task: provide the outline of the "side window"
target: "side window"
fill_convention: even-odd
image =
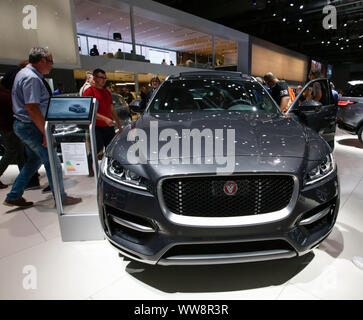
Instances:
[[[168,103],[170,99],[170,95],[168,91],[169,91],[168,84],[164,84],[158,91],[157,94],[152,96],[152,101],[150,106],[150,110],[154,110],[154,112],[162,112],[166,110],[164,109],[169,109],[169,105]]]
[[[318,80],[310,83],[305,89],[302,93],[298,100],[297,106],[298,106],[305,102],[305,101],[312,100],[319,102],[323,105],[327,105],[331,103],[331,92],[329,92],[329,88],[328,84],[326,80]]]

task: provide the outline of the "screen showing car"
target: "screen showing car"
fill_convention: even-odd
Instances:
[[[49,120],[86,120],[90,119],[92,111],[92,97],[74,97],[66,98],[54,97],[50,99],[48,107],[46,119]]]

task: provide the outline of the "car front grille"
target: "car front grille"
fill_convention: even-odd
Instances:
[[[170,212],[179,215],[201,217],[228,217],[245,216],[263,214],[281,210],[288,206],[292,197],[294,186],[294,180],[292,176],[286,175],[241,175],[237,176],[224,176],[181,178],[169,178],[162,181],[162,195],[164,204]],[[225,192],[226,184],[238,185],[233,194],[229,194]]]

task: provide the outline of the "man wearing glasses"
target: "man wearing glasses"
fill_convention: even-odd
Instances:
[[[105,86],[107,79],[105,71],[101,69],[95,69],[93,72],[93,77],[94,83],[91,87],[84,91],[83,96],[90,96],[95,97],[98,101],[98,108],[97,112],[96,121],[95,133],[96,137],[97,153],[98,153],[108,146],[115,134],[114,125],[113,119],[117,125],[119,130],[123,130],[121,124],[114,107],[112,97],[110,90],[106,89]],[[94,174],[91,165],[90,167],[90,177]],[[90,160],[89,163],[93,163]]]
[[[14,81],[12,93],[13,110],[15,119],[13,128],[16,135],[24,142],[26,149],[27,159],[25,164],[15,181],[11,190],[7,195],[3,205],[12,206],[27,207],[33,205],[33,202],[27,201],[22,197],[25,188],[34,174],[38,171],[39,167],[43,164],[45,168],[50,187],[54,196],[54,191],[46,140],[44,119],[49,99],[51,95],[51,91],[43,76],[49,73],[53,67],[53,60],[52,55],[47,49],[35,47],[31,49],[29,56],[29,64],[17,73]],[[70,205],[78,203],[83,199],[70,197],[65,194],[62,177],[62,170],[57,157],[58,162],[57,165],[62,201],[63,205]]]

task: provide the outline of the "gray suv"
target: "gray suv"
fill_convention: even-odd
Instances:
[[[338,108],[337,122],[339,127],[353,134],[358,135],[359,140],[363,145],[363,81],[350,81],[348,88],[342,97],[338,101]]]
[[[337,218],[340,197],[337,170],[331,148],[319,133],[331,138],[336,115],[331,109],[330,88],[327,80],[321,79],[321,87],[326,89],[326,95],[318,103],[308,99],[303,103],[293,103],[288,116],[282,113],[267,91],[254,78],[233,72],[185,72],[170,77],[161,84],[146,109],[135,122],[125,127],[112,141],[106,151],[101,163],[98,182],[98,202],[101,224],[107,238],[124,256],[149,264],[179,265],[234,263],[289,258],[305,254],[318,245],[329,235]],[[324,117],[324,121],[317,121],[319,115]]]

